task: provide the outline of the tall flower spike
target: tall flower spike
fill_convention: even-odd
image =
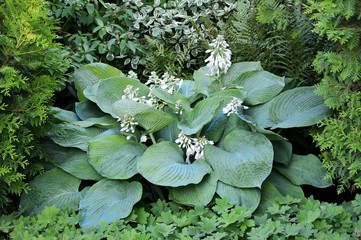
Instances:
[[[206,50],[206,53],[210,53],[211,55],[204,61],[208,64],[207,65],[211,70],[212,75],[220,76],[221,73],[226,73],[228,69],[231,65],[231,52],[228,48],[229,46],[222,35],[218,35],[216,39],[213,40],[211,44],[208,45],[212,48]]]

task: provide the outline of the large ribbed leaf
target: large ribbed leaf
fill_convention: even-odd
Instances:
[[[313,125],[331,114],[330,109],[325,105],[322,97],[314,93],[314,87],[299,87],[301,88],[292,89],[285,92],[281,94],[276,98],[272,102],[270,110],[270,114],[272,121],[278,123],[271,128],[280,128],[301,127]]]
[[[64,171],[58,168],[54,168],[37,177],[29,183],[31,190],[28,194],[24,193],[21,198],[19,209],[20,212],[24,211],[27,213],[33,212],[37,214],[41,212],[46,206],[50,206],[54,205],[60,208],[67,207],[77,211],[78,207],[79,201],[82,197],[82,194],[78,190],[81,180]]]
[[[75,111],[78,116],[81,120],[85,120],[91,118],[97,118],[101,117],[105,115],[105,113],[101,111],[95,103],[88,100],[89,101],[77,102],[75,104]]]
[[[104,79],[111,78],[109,77],[121,76],[123,75],[120,70],[117,69],[109,65],[102,63],[93,63],[81,67],[75,70],[75,71],[72,76],[72,80],[75,82],[75,85],[77,92],[78,97],[80,101],[84,101],[87,100],[83,94],[83,92],[85,88],[94,84]]]
[[[277,170],[273,170],[269,176],[266,180],[266,182],[268,182],[272,184],[283,196],[285,196],[289,195],[297,198],[301,198],[305,196],[304,195],[302,188],[290,182],[287,178],[280,174]]]
[[[186,186],[179,187],[173,188],[168,187],[169,193],[169,198],[173,201],[182,204],[186,205],[195,206],[203,205],[205,206],[211,202],[216,191],[218,179],[214,173],[205,176],[201,182],[197,184],[190,184]]]
[[[99,128],[93,127],[85,128],[74,124],[68,123],[63,123],[59,124],[53,126],[51,130],[47,134],[53,141],[61,146],[66,147],[73,147],[78,148],[84,151],[87,151],[88,144],[91,139],[105,131]]]
[[[198,93],[195,92],[197,85],[195,81],[185,80],[184,80],[180,89],[179,92],[188,99],[192,103],[197,99]]]
[[[258,206],[260,202],[261,196],[261,192],[259,188],[237,188],[224,183],[220,181],[218,181],[217,189],[216,191],[217,193],[220,197],[227,198],[229,202],[236,205],[245,206],[251,211],[255,211]]]
[[[212,119],[220,109],[220,105],[223,100],[219,97],[215,98],[208,98],[198,102],[194,109],[189,112],[182,115],[182,120],[178,123],[178,127],[187,135],[195,134],[196,133],[200,130],[201,130],[203,126],[210,122]]]
[[[204,126],[204,127],[202,130],[202,135],[206,136],[206,138],[215,142],[218,142],[221,138],[227,124],[227,116],[221,111],[220,110],[215,116],[211,121],[211,122]]]
[[[301,127],[313,125],[331,114],[330,109],[325,105],[322,97],[315,94],[314,91],[314,87],[301,87],[289,90],[282,93],[270,101],[262,105],[249,109],[247,112],[255,121],[259,126],[267,128],[269,127],[273,128],[282,128]]]
[[[232,186],[242,188],[247,188],[260,187],[263,182],[271,172],[273,160],[273,148],[271,143],[263,134],[255,133],[243,130],[235,130],[226,136],[223,142],[224,149],[222,149],[212,145],[206,145],[204,151],[205,157],[207,161],[212,167],[221,181]]]
[[[274,149],[274,161],[286,165],[289,163],[292,155],[292,144],[285,140],[273,140],[275,141],[271,141]]]
[[[48,152],[55,161],[57,166],[67,172],[78,178],[86,180],[99,180],[103,178],[92,166],[88,161],[87,153],[81,150],[74,148],[65,148],[55,144],[50,144],[47,149]]]
[[[113,136],[115,135],[99,138],[91,142],[90,142],[88,150],[89,161],[97,171],[101,175],[110,179],[128,179],[138,173],[137,170],[137,159],[142,155],[146,148],[144,145],[131,141],[126,140],[126,138],[122,136]]]
[[[247,72],[255,71],[259,70],[263,70],[263,68],[261,66],[260,62],[238,62],[240,63],[235,63],[231,65],[226,74],[225,74],[221,77],[221,81],[224,87],[225,86],[229,86],[233,84],[241,75]]]
[[[175,143],[164,141],[151,146],[146,150],[142,157],[139,158],[137,166],[139,173],[150,182],[157,185],[173,187],[185,186],[189,184],[198,184],[206,174],[211,172],[210,166],[201,158],[190,164],[185,163],[182,150]]]
[[[77,115],[73,112],[72,111],[64,110],[60,108],[56,107],[51,107],[51,109],[53,112],[53,114],[54,118],[62,122],[70,122],[79,121],[79,119]]]
[[[94,84],[86,87],[83,92],[83,93],[86,98],[87,99],[95,103],[97,102],[96,100],[96,96],[97,90],[99,86],[100,82],[98,82]]]
[[[293,154],[289,164],[287,166],[279,165],[274,166],[281,174],[285,176],[293,183],[297,185],[301,185],[305,184],[320,188],[328,187],[332,185],[332,180],[325,180],[326,171],[323,167],[321,161],[315,156],[311,154],[304,156]]]
[[[135,102],[131,100],[124,99],[117,101],[113,106],[114,112],[118,117],[130,116],[134,117],[135,122],[136,122],[142,127],[149,132],[155,132],[174,122],[176,119],[171,116],[165,112],[148,106],[142,103]]]
[[[111,116],[107,115],[108,116],[104,116],[96,118],[91,118],[85,119],[87,120],[73,122],[74,125],[77,125],[86,128],[93,126],[97,127],[102,128],[108,129],[113,128],[119,125],[119,124],[116,119],[112,118]]]
[[[145,96],[149,95],[149,91],[148,87],[141,83],[137,80],[125,77],[113,77],[100,82],[96,92],[96,103],[102,111],[110,114],[114,117],[118,117],[113,111],[113,104],[117,101],[121,99],[124,94],[124,90],[129,86],[133,86],[133,90],[138,89],[138,97]]]
[[[259,205],[255,213],[254,214],[258,216],[262,216],[262,215],[266,214],[268,208],[277,203],[277,199],[282,198],[282,195],[273,184],[266,180],[262,185],[261,192],[261,200]]]
[[[255,105],[259,104],[264,103],[272,99],[280,93],[285,86],[284,77],[280,77],[266,71],[255,71],[254,73],[247,77],[241,79],[237,81],[237,84],[241,86],[243,90],[247,92],[247,96],[244,101],[246,105]]]
[[[80,223],[81,228],[99,227],[101,222],[105,222],[108,224],[120,219],[127,217],[131,212],[134,205],[136,203],[141,199],[142,193],[142,185],[138,182],[130,182],[104,179],[95,184],[89,189],[84,197],[80,202],[80,214],[84,217]]]

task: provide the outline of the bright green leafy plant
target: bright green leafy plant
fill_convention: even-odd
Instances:
[[[115,221],[109,225],[102,223],[98,229],[80,229],[78,225],[83,217],[71,211],[57,208],[55,206],[47,207],[40,213],[35,216],[18,217],[12,216],[4,216],[0,218],[0,237],[7,239],[52,239],[55,234],[57,239],[190,239],[303,239],[325,239],[344,240],[359,239],[361,230],[361,195],[351,202],[339,205],[320,202],[311,198],[307,199],[293,198],[289,196],[280,198],[273,204],[268,207],[264,215],[252,216],[250,210],[245,207],[231,204],[225,199],[216,199],[215,204],[208,208],[201,206],[186,208],[178,204],[159,200],[155,203],[145,204],[141,207],[135,207],[127,218]]]
[[[75,112],[60,110],[55,118],[59,121],[48,134],[55,144],[48,147],[58,166],[31,182],[34,191],[22,197],[21,211],[37,212],[46,205],[72,206],[74,210],[79,203],[82,219],[81,226],[85,228],[99,225],[102,220],[108,223],[127,216],[134,204],[141,199],[143,190],[140,181],[168,189],[169,199],[181,204],[194,206],[209,204],[216,195],[228,198],[231,203],[247,206],[251,211],[263,212],[275,197],[285,195],[304,196],[300,185],[307,184],[317,187],[330,187],[330,182],[323,179],[324,171],[318,158],[312,155],[303,156],[292,154],[292,145],[279,134],[270,130],[312,125],[330,114],[329,108],[324,105],[322,98],[313,93],[313,87],[302,87],[284,91],[285,79],[263,70],[259,62],[244,62],[231,65],[231,54],[221,35],[212,42],[207,65],[194,73],[194,80],[182,80],[168,74],[159,77],[153,72],[146,84],[122,74],[119,70],[105,64],[90,64],[76,70],[73,77],[80,102],[76,103]],[[78,191],[81,179],[99,181],[95,184]]]

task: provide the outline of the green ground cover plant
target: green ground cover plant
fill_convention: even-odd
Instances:
[[[55,117],[56,121],[48,135],[54,143],[48,143],[47,148],[57,163],[55,168],[34,179],[30,184],[33,190],[22,196],[19,210],[24,213],[39,212],[47,205],[69,206],[74,210],[79,209],[83,218],[80,224],[83,228],[99,227],[102,220],[110,223],[129,215],[133,206],[150,193],[188,206],[207,205],[212,202],[215,196],[227,197],[231,203],[245,206],[254,211],[263,212],[276,196],[289,195],[302,198],[303,194],[300,185],[306,184],[321,188],[330,186],[331,182],[323,179],[324,171],[318,158],[313,155],[298,155],[292,153],[292,145],[279,134],[283,128],[311,126],[330,114],[330,109],[324,105],[322,98],[316,95],[313,87],[302,87],[285,90],[286,79],[263,70],[259,62],[245,62],[230,64],[230,53],[222,36],[218,36],[212,43],[207,66],[195,71],[192,80],[182,80],[166,73],[160,78],[153,71],[145,84],[113,67],[100,63],[86,65],[76,70],[73,77],[79,100],[76,104],[74,112],[59,109]],[[93,180],[97,183],[79,190],[82,180]]]
[[[29,190],[28,180],[43,170],[41,159],[44,158],[38,139],[46,132],[44,126],[48,118],[54,92],[61,88],[61,84],[65,82],[64,75],[69,63],[66,59],[66,53],[59,44],[54,43],[56,36],[53,32],[57,29],[56,22],[50,16],[44,0],[1,0],[0,5],[0,136],[0,214],[13,210],[12,197]]]
[[[354,201],[338,205],[320,202],[311,198],[307,199],[303,198],[283,197],[277,199],[274,204],[269,206],[263,215],[253,216],[248,208],[231,204],[225,199],[219,199],[210,207],[201,206],[190,208],[171,202],[159,201],[134,208],[129,216],[122,220],[117,220],[109,225],[103,222],[98,229],[89,229],[85,231],[79,227],[82,217],[75,212],[58,208],[54,206],[48,207],[36,215],[16,217],[15,215],[0,217],[0,234],[6,239],[20,240],[25,239],[77,239],[172,239],[253,239],[257,240],[268,239],[323,239],[340,240],[359,239],[361,231],[361,197],[359,194]]]

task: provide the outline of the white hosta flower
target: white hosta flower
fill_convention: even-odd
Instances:
[[[148,138],[147,137],[146,135],[142,135],[140,139],[140,142],[146,142]]]
[[[119,130],[122,132],[130,133],[134,133],[135,132],[135,128],[138,124],[132,116],[124,115],[124,117],[118,117],[118,122],[120,122],[121,129]]]
[[[183,104],[181,100],[177,100],[175,106],[175,113],[180,115],[182,114],[184,109]]]
[[[151,74],[148,79],[148,81],[144,84],[146,85],[150,85],[150,88],[158,87],[159,88],[165,90],[171,94],[175,91],[178,91],[181,86],[183,82],[183,80],[175,77],[171,75],[168,73],[164,73],[160,79],[155,72],[151,72]]]
[[[123,94],[122,99],[127,99],[135,101],[139,101],[138,94],[139,88],[137,88],[133,90],[133,86],[131,85],[127,85],[127,87],[123,90]]]
[[[139,80],[138,77],[137,73],[133,72],[135,71],[130,70],[127,75],[127,77],[134,79]]]
[[[231,52],[228,48],[228,43],[227,43],[222,35],[218,35],[216,39],[213,40],[211,44],[208,45],[212,48],[207,50],[206,49],[206,53],[210,53],[211,55],[204,61],[207,62],[207,66],[211,69],[212,75],[218,76],[222,73],[226,73],[228,69],[231,65]]]
[[[193,156],[195,160],[202,158],[204,155],[203,150],[205,146],[205,145],[209,144],[213,145],[214,143],[213,141],[207,140],[204,136],[200,138],[192,138],[186,135],[182,132],[177,136],[179,137],[175,141],[178,145],[181,148],[185,148],[186,150],[186,162],[187,164],[191,164],[190,157]]]
[[[243,107],[243,109],[248,109],[248,107],[247,106],[243,106],[243,101],[237,98],[233,97],[233,99],[228,103],[226,107],[223,108],[223,113],[227,115],[228,116],[233,113],[237,113],[239,107]]]

